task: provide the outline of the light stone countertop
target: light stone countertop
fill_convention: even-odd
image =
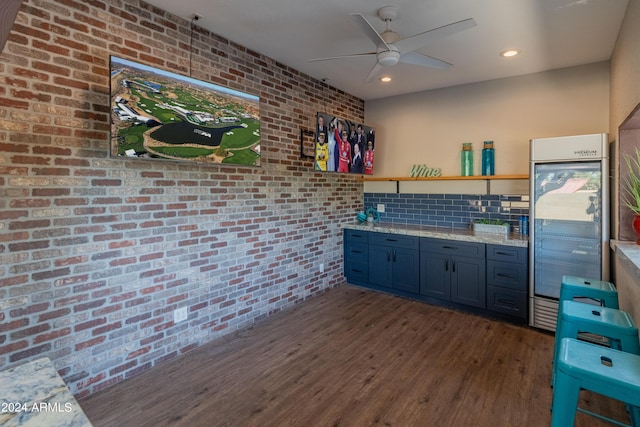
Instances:
[[[91,427],[92,425],[56,370],[52,362],[46,357],[0,372],[0,425],[4,427],[31,426],[84,427]]]
[[[634,242],[614,240],[611,240],[610,245],[615,251],[620,261],[627,267],[629,271],[640,277],[640,246]]]
[[[502,245],[520,247],[528,247],[528,237],[515,234],[511,234],[507,236],[499,234],[483,233],[475,233],[473,230],[410,225],[387,223],[364,223],[354,222],[344,224],[342,228],[356,230],[407,235],[461,241]]]

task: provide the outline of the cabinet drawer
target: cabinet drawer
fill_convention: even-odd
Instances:
[[[421,238],[420,243],[420,249],[423,251],[428,251],[465,257],[474,258],[485,258],[485,244],[483,243],[461,242],[453,240],[426,238]]]
[[[519,291],[491,286],[487,286],[487,308],[491,311],[498,312],[522,319],[526,319],[527,305],[527,295],[526,291]]]
[[[369,232],[357,230],[345,229],[344,231],[345,243],[354,242],[360,242],[367,243],[369,236]]]
[[[370,234],[369,241],[371,245],[377,245],[392,246],[400,248],[418,249],[419,245],[419,238],[415,236],[411,236],[387,233],[379,233],[375,232]]]
[[[526,264],[527,262],[527,257],[528,253],[527,248],[521,247],[514,247],[499,245],[487,244],[487,259],[490,260],[501,261],[513,263]]]
[[[522,291],[527,291],[527,269],[525,264],[517,264],[506,262],[487,260],[487,284]]]
[[[353,281],[368,282],[368,264],[366,263],[346,261],[345,264],[345,275],[348,281]]]
[[[355,243],[351,243],[347,242],[345,246],[345,259],[350,261],[357,262],[368,262],[369,252],[369,247],[367,243],[359,242]]]

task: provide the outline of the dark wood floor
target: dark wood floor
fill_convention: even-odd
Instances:
[[[345,285],[262,321],[251,328],[197,349],[184,356],[87,398],[79,403],[95,426],[374,426],[548,426],[550,422],[550,405],[552,390],[549,386],[553,337],[536,330],[482,318],[359,288]],[[623,405],[583,391],[582,406],[628,421]],[[575,426],[601,426],[610,425],[579,413]]]

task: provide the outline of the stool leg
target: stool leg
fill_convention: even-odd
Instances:
[[[612,308],[619,309],[619,304],[618,300],[617,295],[614,295],[609,297],[605,297],[603,300],[603,305],[607,307]]]
[[[580,390],[580,381],[566,374],[560,370],[557,370],[555,380],[552,405],[552,410],[551,427],[571,427],[574,425]]]
[[[553,388],[555,380],[555,372],[557,364],[557,356],[561,340],[562,326],[562,298],[559,303],[555,334],[554,341],[551,380],[550,384]]]
[[[640,408],[636,406],[628,405],[629,414],[631,419],[632,426],[636,427],[640,427]]]
[[[579,332],[578,325],[571,321],[560,318],[558,320],[555,341],[552,370],[551,387],[554,387],[556,373],[559,354],[560,344],[563,338],[572,338],[577,339]]]

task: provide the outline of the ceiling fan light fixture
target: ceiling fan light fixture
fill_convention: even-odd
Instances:
[[[520,53],[520,51],[515,49],[511,49],[500,52],[500,56],[503,57],[508,58],[516,56]]]
[[[379,80],[383,83],[388,83],[392,81],[392,78],[390,76],[386,75],[379,78]]]
[[[377,60],[381,67],[385,67],[392,66],[398,63],[400,57],[400,53],[396,51],[392,50],[382,51],[377,54]]]

